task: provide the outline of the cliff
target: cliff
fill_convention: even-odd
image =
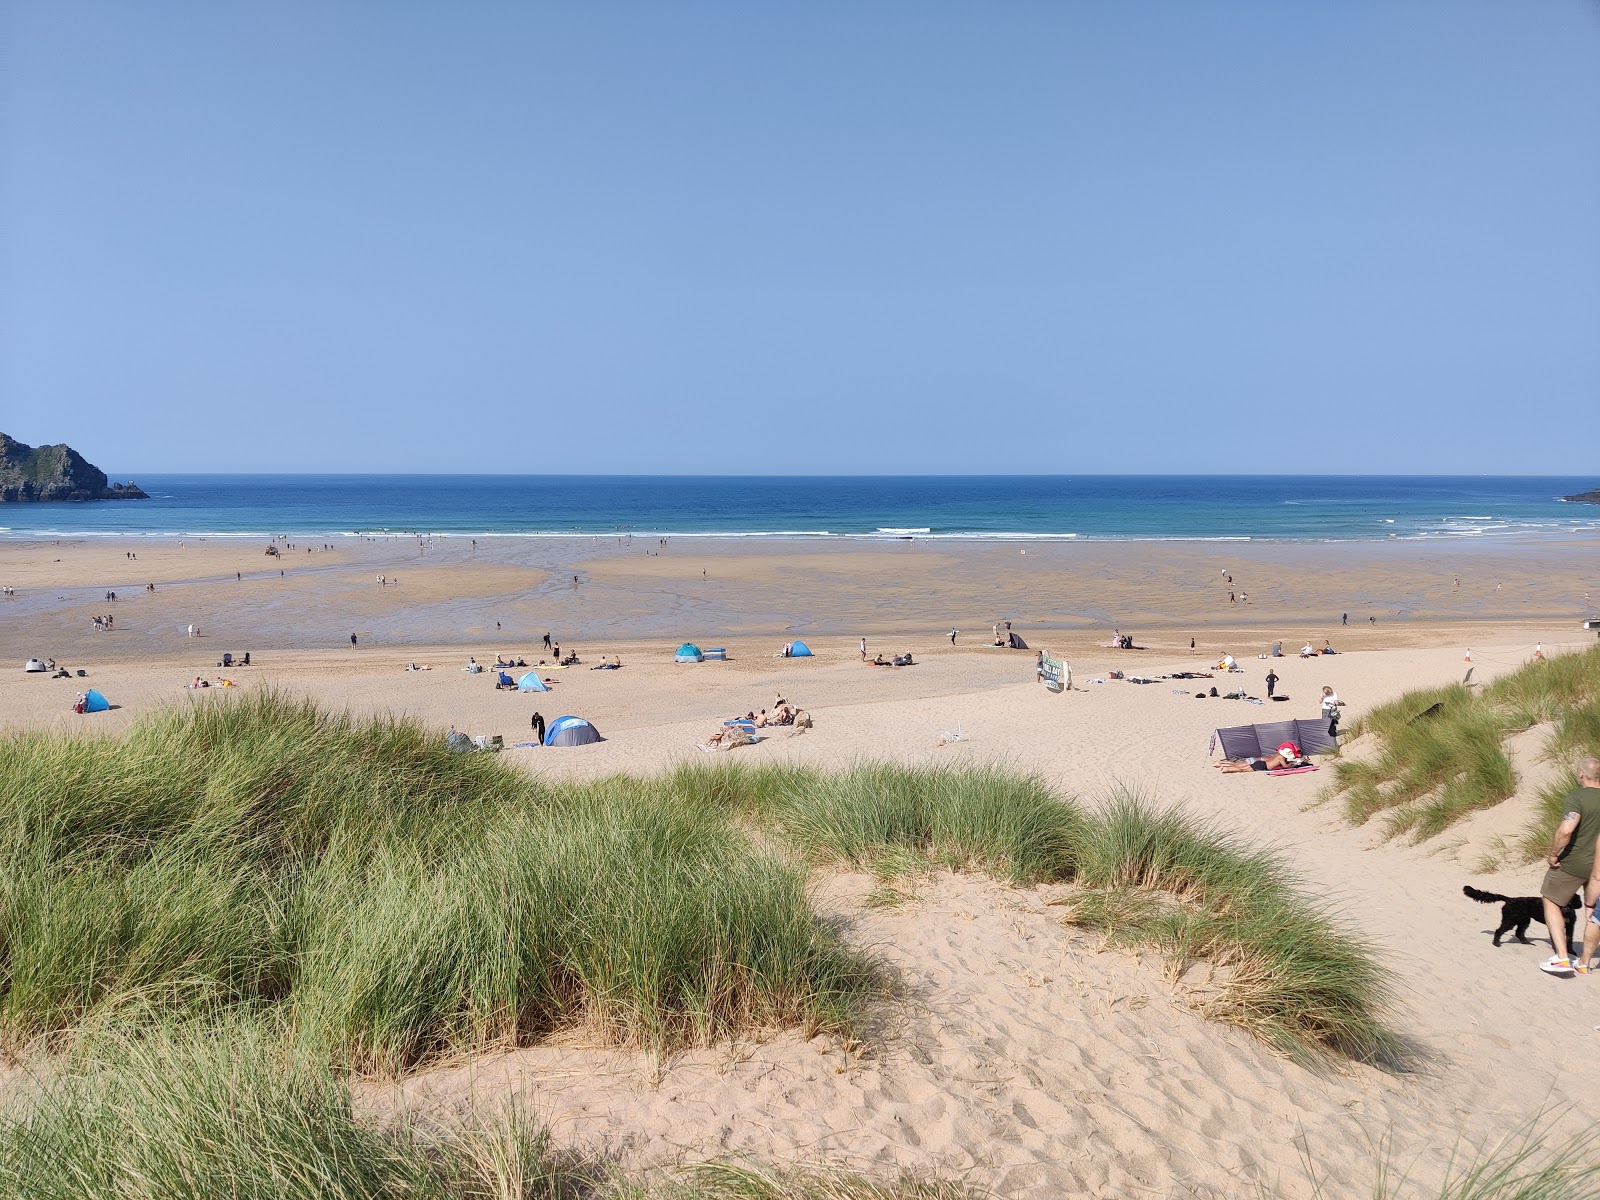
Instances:
[[[1561,499],[1570,502],[1576,502],[1600,504],[1600,489],[1596,489],[1585,493],[1562,497]]]
[[[32,448],[0,432],[0,503],[46,501],[112,499],[147,499],[148,495],[131,482],[109,485],[106,475],[65,444]]]

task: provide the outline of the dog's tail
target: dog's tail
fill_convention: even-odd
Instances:
[[[1509,901],[1510,897],[1481,890],[1468,885],[1463,887],[1463,893],[1468,897],[1480,903],[1499,903]]]

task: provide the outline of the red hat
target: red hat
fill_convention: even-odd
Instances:
[[[1301,749],[1297,744],[1290,742],[1286,742],[1277,746],[1277,752],[1287,758],[1297,758],[1301,757]]]

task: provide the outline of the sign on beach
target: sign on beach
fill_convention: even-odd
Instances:
[[[1060,693],[1070,686],[1070,666],[1047,651],[1042,652],[1039,669],[1039,678],[1050,691]]]

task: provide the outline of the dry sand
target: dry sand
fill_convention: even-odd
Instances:
[[[1174,984],[1149,957],[1101,950],[1097,938],[1063,927],[1046,891],[941,875],[897,909],[864,906],[869,879],[819,876],[819,901],[898,972],[906,990],[860,1048],[784,1035],[654,1061],[576,1044],[529,1049],[427,1072],[367,1098],[446,1116],[522,1094],[565,1141],[649,1164],[727,1154],[953,1172],[1008,1196],[1311,1196],[1307,1161],[1331,1197],[1368,1195],[1380,1141],[1420,1180],[1436,1180],[1457,1144],[1485,1145],[1541,1113],[1563,1135],[1584,1126],[1586,1058],[1600,1046],[1600,998],[1592,980],[1554,981],[1535,969],[1548,945],[1490,947],[1496,912],[1461,897],[1463,882],[1520,896],[1536,890],[1537,868],[1476,873],[1480,849],[1522,827],[1527,803],[1513,801],[1476,819],[1464,833],[1419,847],[1384,843],[1374,829],[1350,829],[1317,796],[1328,775],[1220,777],[1206,754],[1212,728],[1272,717],[1313,715],[1324,682],[1348,701],[1348,718],[1409,688],[1461,678],[1468,644],[1478,680],[1520,666],[1540,640],[1549,654],[1584,645],[1575,623],[1596,558],[1587,548],[1534,545],[1447,560],[1368,547],[1305,579],[1307,547],[1229,551],[1235,579],[1251,578],[1248,615],[1217,605],[1213,551],[1073,546],[1008,575],[1003,596],[982,592],[1003,561],[994,547],[874,547],[828,552],[679,547],[657,560],[615,545],[498,553],[476,566],[458,550],[377,543],[319,553],[284,577],[232,578],[260,549],[168,550],[156,595],[118,603],[116,634],[83,631],[84,588],[110,588],[116,562],[74,565],[77,546],[31,557],[0,544],[0,581],[32,580],[0,614],[0,655],[48,654],[91,673],[83,683],[0,673],[0,725],[118,730],[154,705],[186,700],[185,679],[216,675],[220,651],[253,649],[261,665],[228,673],[245,689],[281,685],[357,711],[400,709],[429,724],[522,739],[532,712],[589,716],[608,740],[591,748],[508,750],[517,766],[548,778],[653,770],[706,758],[693,747],[729,715],[770,705],[779,692],[815,714],[815,730],[732,752],[748,761],[1005,762],[1091,800],[1128,787],[1282,850],[1309,885],[1363,931],[1403,982],[1394,1024],[1419,1050],[1419,1071],[1404,1076],[1361,1066],[1320,1074],[1284,1062],[1239,1031],[1203,1019],[1204,971]],[[498,647],[533,660],[543,620],[583,632],[583,666],[620,652],[623,671],[553,671],[554,694],[511,695],[460,669],[469,653],[488,663]],[[1106,580],[1080,586],[1149,616],[1132,630],[1150,651],[1109,651],[1107,622],[1061,600],[1060,584],[1093,556]],[[1077,688],[1052,696],[1033,682],[1033,655],[974,645],[1003,616],[1030,639],[1071,655]],[[307,647],[318,624],[436,631],[452,613],[471,634]],[[1342,629],[1320,610],[1359,611],[1350,592],[1361,579],[1374,597],[1416,596],[1417,616]],[[1205,668],[1227,648],[1247,672],[1210,681],[1096,682],[1114,668],[1150,675]],[[1256,694],[1270,664],[1292,701],[1267,708],[1192,694],[1241,681]],[[680,666],[669,661],[679,636],[729,647],[731,662]],[[1290,655],[1308,635],[1346,651],[1333,658],[1253,658],[1279,636]],[[870,668],[858,662],[857,629],[875,650],[916,652],[915,668]],[[807,608],[812,660],[773,657],[797,627],[795,594]],[[74,693],[91,682],[121,707],[90,718],[66,712]],[[202,608],[222,634],[186,640],[179,619]],[[743,609],[771,615],[772,631],[710,622]],[[1532,745],[1514,748],[1531,785],[1549,771]],[[399,588],[378,589],[374,570],[400,574]],[[230,622],[268,629],[253,645]],[[940,635],[964,614],[959,646]],[[941,748],[938,735],[960,728],[964,740]],[[431,662],[431,672],[404,673],[406,660]],[[1042,638],[1025,612],[1055,623]],[[495,643],[493,613],[511,614]]]

